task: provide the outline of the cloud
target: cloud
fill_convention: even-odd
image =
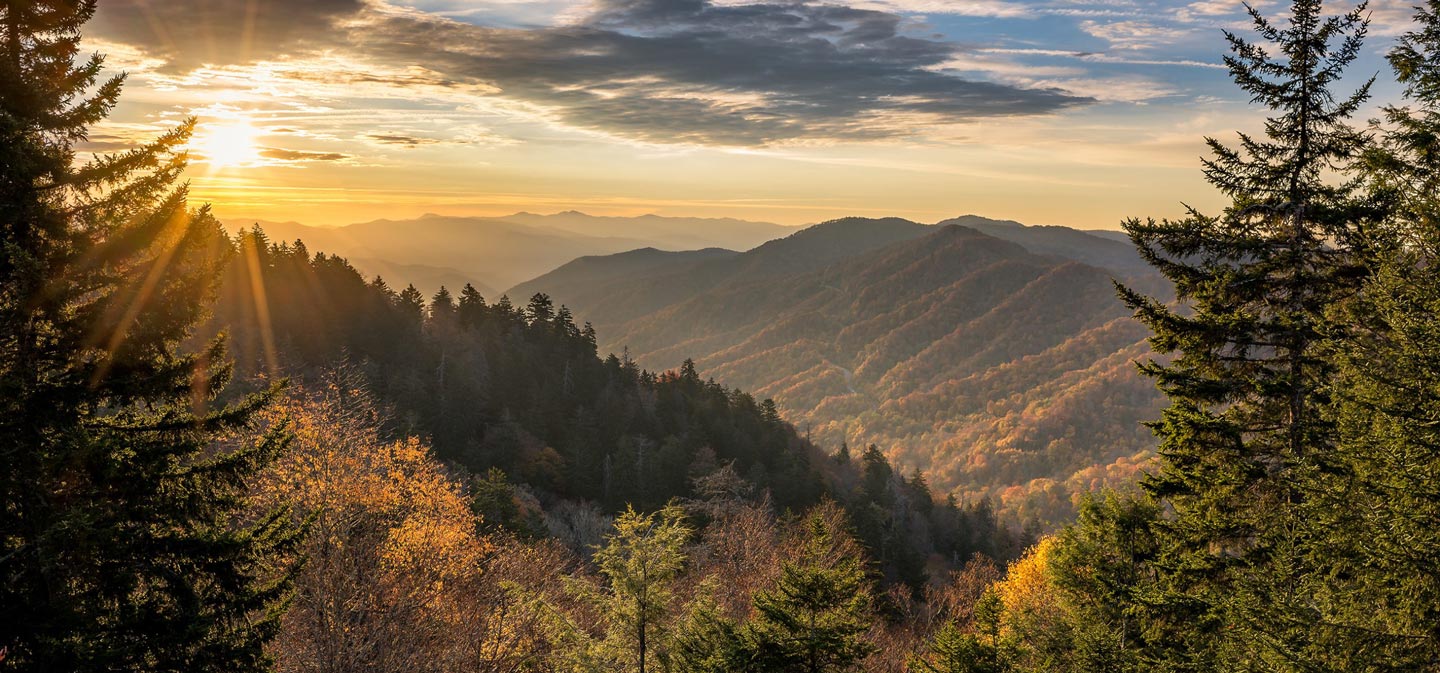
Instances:
[[[338,24],[356,15],[367,6],[362,0],[130,0],[107,0],[100,2],[91,29],[102,37],[134,45],[150,55],[165,58],[172,68],[187,68],[202,64],[230,64],[270,58],[310,47],[330,44]]]
[[[366,134],[365,138],[377,143],[389,145],[398,145],[410,147],[433,144],[437,144],[443,141],[430,138],[426,138],[401,134]]]
[[[1081,29],[1092,36],[1106,40],[1115,49],[1131,50],[1146,49],[1187,36],[1191,32],[1184,29],[1161,25],[1141,20],[1131,20],[1111,22],[1102,22],[1087,20],[1080,24]]]
[[[457,80],[493,85],[500,96],[523,101],[563,124],[651,142],[751,146],[791,141],[888,138],[910,134],[928,126],[1003,116],[1044,114],[1091,102],[1057,90],[1024,88],[963,78],[936,69],[962,50],[953,43],[904,35],[902,16],[888,12],[814,3],[718,5],[706,0],[602,0],[591,15],[576,24],[529,30],[486,28],[406,12],[377,15],[357,30],[368,53],[387,61],[417,62]]]
[[[1383,36],[1397,36],[1419,28],[1414,22],[1416,0],[1372,0],[1368,6],[1368,12],[1371,23],[1371,34]]]
[[[316,152],[267,147],[260,150],[259,155],[264,158],[287,162],[301,162],[316,161],[329,162],[348,160],[351,155],[331,152]]]
[[[859,0],[850,6],[854,7],[886,11],[991,18],[1032,18],[1045,12],[1044,8],[1010,0]]]
[[[333,89],[339,76],[345,87],[442,88],[482,99],[518,104],[527,114],[564,126],[652,143],[736,146],[883,139],[918,135],[933,127],[987,118],[1048,114],[1094,101],[1064,91],[965,78],[940,66],[965,51],[952,41],[912,36],[910,20],[895,12],[802,0],[738,4],[713,0],[594,0],[587,15],[551,26],[525,28],[481,26],[375,0],[196,0],[184,3],[155,0],[110,0],[97,22],[101,35],[169,60],[167,71],[223,75],[229,67],[250,63],[267,65],[268,76]],[[955,11],[1004,14],[1019,6],[1003,0],[963,0]],[[339,58],[376,66],[338,73],[332,68],[306,68],[299,64]],[[397,73],[396,64],[415,64]]]

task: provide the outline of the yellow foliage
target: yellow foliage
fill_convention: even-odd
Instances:
[[[1005,579],[994,585],[1004,607],[1004,627],[1008,633],[1022,633],[1037,629],[1043,629],[1060,616],[1062,609],[1058,601],[1058,593],[1054,585],[1052,563],[1059,541],[1058,536],[1048,536],[1043,538],[1022,557],[1010,564]]]
[[[307,663],[323,659],[339,666],[375,664],[381,651],[390,669],[422,670],[466,650],[471,639],[463,625],[476,610],[473,594],[485,560],[495,547],[477,534],[477,521],[463,490],[419,440],[381,441],[374,405],[362,391],[333,386],[318,395],[293,398],[270,412],[270,423],[288,423],[295,439],[283,456],[252,485],[251,493],[259,512],[287,503],[298,518],[313,518],[304,550],[307,562],[297,582],[297,595],[274,646],[281,671],[307,670]]]
[[[388,443],[381,442],[372,428],[338,425],[321,409],[310,404],[292,403],[279,410],[291,421],[296,437],[288,453],[263,476],[255,491],[263,506],[286,501],[304,517],[319,511],[316,533],[329,535],[329,544],[360,532],[379,535],[383,560],[394,571],[424,568],[452,578],[473,568],[488,546],[475,536],[475,519],[458,484],[449,478],[424,445],[414,438]]]

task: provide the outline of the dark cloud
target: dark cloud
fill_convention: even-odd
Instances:
[[[442,141],[433,139],[400,134],[367,134],[365,137],[373,141],[384,144],[400,145],[413,147],[421,145],[436,144]]]
[[[366,51],[391,61],[417,62],[450,78],[492,84],[504,95],[549,107],[568,124],[656,142],[749,145],[808,139],[867,139],[919,133],[930,124],[999,116],[1042,114],[1090,102],[1055,90],[1026,89],[959,78],[937,69],[959,50],[953,43],[904,35],[901,17],[891,13],[801,2],[721,6],[702,0],[605,0],[589,18],[577,25],[526,30],[486,28],[414,16],[389,16],[364,28]]]
[[[356,15],[366,4],[361,0],[101,0],[92,28],[98,35],[137,46],[151,55],[168,59],[172,67],[185,68],[206,64],[222,65],[275,57],[312,45],[328,44],[335,38],[336,22]]]
[[[351,157],[348,155],[339,153],[313,152],[276,148],[262,148],[259,153],[261,157],[291,162],[314,161],[341,161]]]
[[[325,44],[384,64],[424,67],[414,84],[469,89],[538,105],[568,125],[654,142],[752,146],[791,141],[888,138],[922,134],[932,125],[990,117],[1042,114],[1092,102],[1057,90],[1025,88],[965,79],[940,70],[961,48],[951,42],[905,34],[899,14],[802,1],[717,6],[708,0],[599,0],[592,14],[576,24],[528,29],[477,26],[411,12],[380,11],[359,0],[208,0],[112,0],[102,4],[101,32],[145,47],[154,40],[181,64],[236,62]],[[358,70],[341,76],[361,83],[375,76]]]
[[[140,143],[133,139],[120,136],[103,134],[93,134],[78,144],[77,148],[83,151],[104,153],[125,151],[136,148]]]

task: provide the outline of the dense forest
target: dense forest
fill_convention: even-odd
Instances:
[[[538,293],[522,307],[469,290],[424,294],[366,279],[343,259],[251,231],[231,239],[207,207],[191,208],[181,177],[191,123],[124,153],[83,159],[74,146],[118,102],[124,77],[101,81],[102,57],[76,62],[78,37],[95,3],[58,0],[0,5],[0,327],[0,671],[652,671],[657,672],[1440,671],[1440,494],[1435,477],[1440,461],[1440,227],[1440,0],[1427,1],[1389,58],[1407,99],[1367,126],[1356,122],[1370,85],[1344,93],[1341,78],[1364,44],[1366,16],[1299,0],[1278,20],[1252,11],[1258,42],[1227,32],[1231,77],[1268,115],[1264,133],[1211,141],[1204,176],[1232,202],[1220,214],[1125,223],[1137,252],[1169,285],[1116,284],[1156,354],[1138,362],[1168,403],[1149,423],[1160,445],[1138,488],[1085,495],[1071,524],[1033,542],[999,524],[987,504],[935,497],[923,473],[897,471],[878,448],[822,450],[782,420],[776,405],[704,379],[693,362],[672,371],[648,372],[624,355],[599,357],[596,332]],[[940,234],[996,245],[956,226]]]

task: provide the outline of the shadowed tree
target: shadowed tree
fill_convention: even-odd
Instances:
[[[294,569],[285,561],[298,536],[282,511],[251,521],[238,521],[245,481],[281,451],[287,436],[276,431],[241,449],[217,450],[215,438],[247,424],[269,396],[252,396],[230,406],[215,399],[230,374],[220,340],[192,354],[179,349],[211,303],[224,248],[218,224],[206,209],[188,210],[185,189],[173,185],[185,165],[180,149],[192,130],[190,122],[137,149],[80,162],[75,147],[118,101],[123,76],[97,83],[102,57],[75,62],[80,28],[96,10],[93,0],[14,0],[0,3],[0,438],[0,646],[8,671],[248,671],[268,668],[264,645],[274,634]]]
[[[843,540],[844,532],[834,529],[833,517],[828,518],[819,510],[808,515],[805,525],[807,534],[797,558],[783,562],[780,573],[772,586],[757,593],[753,598],[754,614],[743,630],[746,665],[742,670],[771,673],[827,673],[856,670],[862,661],[875,650],[863,637],[873,621],[870,587],[857,551]],[[837,546],[845,551],[835,554]]]
[[[616,519],[613,533],[609,535],[605,546],[596,552],[594,560],[608,585],[603,589],[579,583],[577,590],[595,606],[608,624],[607,632],[597,641],[584,636],[575,640],[568,667],[573,670],[619,670],[644,672],[662,670],[668,665],[670,640],[670,614],[674,583],[685,563],[684,545],[692,533],[679,506],[670,505],[653,514],[642,514],[630,509]]]
[[[1231,51],[1224,59],[1236,84],[1270,113],[1262,136],[1240,135],[1238,148],[1208,138],[1212,156],[1204,162],[1205,178],[1232,202],[1216,217],[1193,210],[1181,221],[1130,221],[1124,226],[1142,255],[1174,284],[1180,308],[1121,287],[1121,296],[1151,330],[1154,349],[1176,357],[1142,365],[1169,399],[1169,406],[1152,426],[1160,438],[1160,467],[1144,484],[1173,514],[1160,522],[1159,587],[1154,600],[1163,606],[1153,642],[1162,643],[1155,667],[1190,670],[1224,661],[1227,669],[1302,667],[1311,624],[1318,618],[1306,595],[1296,589],[1326,532],[1304,513],[1316,476],[1334,468],[1335,427],[1323,414],[1333,368],[1324,357],[1322,338],[1340,326],[1326,321],[1328,310],[1355,292],[1367,271],[1359,262],[1370,214],[1355,196],[1355,182],[1345,177],[1367,140],[1348,123],[1368,96],[1369,82],[1347,97],[1334,92],[1346,67],[1357,57],[1366,28],[1363,6],[1339,16],[1325,11],[1320,0],[1295,0],[1285,25],[1277,25],[1251,9],[1259,44],[1226,32]]]

